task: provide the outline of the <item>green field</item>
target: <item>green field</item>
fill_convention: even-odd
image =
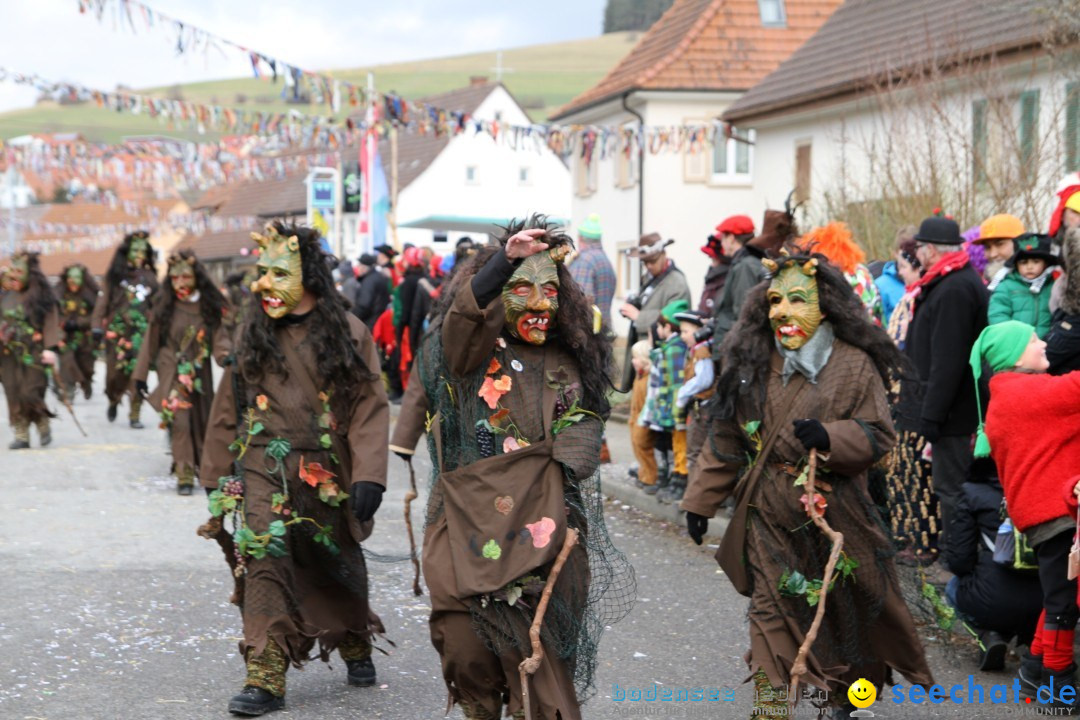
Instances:
[[[638,37],[637,33],[613,33],[594,38],[568,42],[503,50],[504,83],[528,111],[533,120],[541,121],[575,96],[593,85],[633,47]],[[187,128],[171,128],[164,120],[100,109],[91,104],[62,106],[49,102],[25,109],[0,114],[0,139],[30,133],[57,132],[81,132],[92,141],[117,142],[126,136],[156,134],[196,139],[201,136]],[[376,88],[381,91],[393,91],[412,99],[444,92],[466,86],[471,76],[495,76],[496,52],[474,54],[362,68],[331,70],[335,78],[366,85],[366,72],[374,71]],[[287,105],[279,98],[283,83],[280,77],[277,84],[249,77],[245,78],[139,90],[144,94],[166,97],[177,93],[186,100],[259,111],[279,111],[292,108],[313,114],[326,115],[327,105]]]

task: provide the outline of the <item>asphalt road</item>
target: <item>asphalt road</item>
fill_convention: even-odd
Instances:
[[[227,700],[241,688],[245,672],[236,648],[241,627],[237,609],[227,603],[232,583],[217,546],[195,535],[195,527],[208,518],[203,496],[177,497],[169,471],[165,435],[146,411],[147,430],[130,430],[123,409],[116,423],[108,424],[99,379],[97,393],[91,401],[76,400],[76,412],[90,436],[82,439],[61,407],[53,447],[26,451],[8,452],[9,428],[0,433],[0,718],[6,720],[227,718]],[[584,707],[585,718],[666,717],[689,718],[749,717],[752,693],[745,680],[746,601],[731,589],[711,557],[713,549],[695,547],[677,527],[613,501],[606,512],[610,532],[637,570],[638,596],[634,611],[603,636],[596,694]],[[275,716],[325,720],[362,718],[433,719],[445,716],[446,694],[427,630],[428,598],[413,596],[411,564],[370,562],[372,601],[395,645],[375,658],[380,684],[367,690],[347,687],[343,662],[312,663],[304,671],[289,671],[287,710]],[[392,455],[390,483],[369,548],[378,553],[401,556],[409,551],[401,509],[407,480],[404,464]],[[654,686],[731,688],[732,700],[717,703],[616,701],[619,692]],[[1006,707],[951,705],[897,706],[880,702],[872,708],[878,717],[1004,717]],[[972,669],[971,650],[962,644],[943,650],[928,629],[928,650],[939,683],[965,683]],[[608,434],[616,461],[630,459],[626,426],[612,425]],[[1012,674],[976,674],[977,683],[1012,683]],[[419,475],[425,478],[430,465],[422,448],[417,461]],[[607,470],[616,481],[626,470],[618,463]],[[423,511],[416,505],[413,516],[420,526]]]

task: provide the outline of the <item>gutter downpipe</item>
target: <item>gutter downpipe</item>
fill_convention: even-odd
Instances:
[[[643,228],[644,192],[644,162],[645,158],[644,145],[644,119],[642,115],[628,106],[627,99],[633,91],[628,91],[621,96],[621,105],[624,110],[638,119],[639,123],[639,147],[638,151],[639,167],[639,171],[638,186],[639,190],[638,227],[638,233],[639,237],[644,234]]]

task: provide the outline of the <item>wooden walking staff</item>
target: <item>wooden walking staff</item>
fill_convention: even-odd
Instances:
[[[541,644],[540,635],[541,627],[552,592],[560,573],[568,558],[570,552],[578,539],[578,533],[576,529],[571,528],[567,530],[563,545],[550,571],[529,632],[532,648],[532,655],[524,660],[519,665],[525,720],[532,720],[528,678],[537,671],[544,657],[544,652]]]
[[[798,686],[801,678],[807,671],[806,658],[818,634],[824,615],[827,595],[843,545],[843,534],[833,530],[818,510],[814,501],[817,454],[816,449],[811,449],[809,454],[807,480],[805,491],[809,499],[808,511],[814,524],[828,537],[832,544],[823,579],[815,616],[811,626],[802,642],[791,670],[788,704],[793,706],[798,698]]]
[[[418,497],[415,475],[412,459],[408,457],[406,461],[409,470],[410,490],[406,492],[404,503],[404,515],[410,543],[410,554],[415,573],[414,577],[413,590],[415,597],[424,594],[420,584],[420,566],[417,553],[411,514],[411,502]]]
[[[67,398],[67,389],[57,369],[50,368],[46,371],[53,379],[56,385],[58,398],[63,406],[67,409],[74,423],[84,438],[88,436],[75,414],[72,404]]]

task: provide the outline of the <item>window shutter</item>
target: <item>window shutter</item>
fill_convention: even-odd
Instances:
[[[1065,160],[1066,164],[1065,171],[1072,172],[1080,169],[1080,129],[1080,83],[1069,83],[1066,88]]]
[[[798,203],[806,203],[809,199],[811,188],[810,182],[811,176],[811,151],[812,145],[809,143],[803,143],[796,146],[795,201]]]
[[[975,100],[972,105],[972,177],[975,183],[985,182],[986,178],[987,144],[987,100]]]
[[[1020,136],[1019,140],[1021,153],[1021,162],[1026,165],[1035,160],[1038,140],[1038,123],[1040,90],[1035,89],[1020,93]]]

